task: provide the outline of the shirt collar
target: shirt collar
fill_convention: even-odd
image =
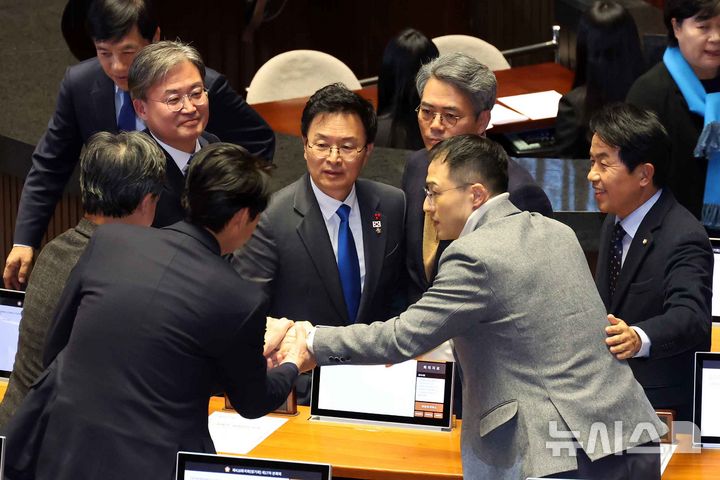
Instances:
[[[621,223],[622,226],[626,233],[630,238],[634,238],[637,231],[645,216],[658,200],[663,190],[659,189],[656,193],[622,220],[616,217],[615,223]]]
[[[351,210],[357,208],[356,192],[354,183],[350,192],[343,202],[333,198],[321,191],[311,178],[310,179],[311,187],[317,200],[322,214],[326,221],[330,220],[336,213],[339,207],[343,204],[350,206]]]
[[[460,234],[461,237],[475,230],[476,226],[484,215],[488,211],[501,199],[509,199],[509,193],[505,192],[492,197],[488,200],[471,214],[468,218],[464,227]]]
[[[196,145],[193,153],[188,153],[177,149],[172,147],[161,141],[150,131],[150,133],[160,146],[170,155],[181,170],[186,166],[192,156],[200,150],[199,140],[196,139]]]

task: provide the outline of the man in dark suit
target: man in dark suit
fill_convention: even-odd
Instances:
[[[376,128],[376,115],[371,104],[339,83],[319,89],[309,100],[303,110],[301,127],[308,173],[274,195],[251,240],[234,255],[233,264],[242,277],[261,283],[270,302],[269,315],[308,320],[328,325],[344,325],[385,319],[392,311],[403,261],[402,248],[405,202],[403,192],[391,186],[357,178],[372,152]],[[298,385],[299,398],[304,404],[309,398],[309,381]],[[342,209],[348,209],[349,213],[342,216]]]
[[[205,68],[197,49],[179,42],[161,41],[147,46],[135,57],[128,74],[128,84],[136,113],[145,123],[147,132],[158,144],[165,154],[167,162],[167,180],[159,201],[153,227],[167,226],[183,219],[184,215],[180,200],[185,182],[185,175],[194,154],[207,144],[218,141],[217,137],[204,131],[209,119],[209,107],[208,94],[203,82]]]
[[[185,198],[188,219],[161,230],[122,225],[99,226],[71,276],[62,297],[44,350],[47,367],[7,428],[7,478],[63,479],[100,478],[107,480],[150,478],[173,479],[176,451],[215,452],[208,429],[207,406],[209,396],[222,387],[237,411],[250,419],[270,412],[285,400],[299,371],[308,362],[304,336],[300,335],[288,361],[268,372],[262,355],[266,308],[256,285],[239,277],[222,256],[241,246],[249,238],[268,199],[268,177],[261,162],[236,145],[218,143],[205,148],[190,168]]]
[[[427,219],[423,209],[425,181],[430,160],[428,150],[444,139],[461,134],[484,134],[490,119],[490,112],[496,100],[496,80],[494,74],[484,65],[475,59],[462,53],[444,54],[422,66],[417,75],[417,88],[422,100],[418,109],[418,121],[426,149],[415,152],[408,158],[402,178],[402,188],[407,198],[406,237],[407,268],[409,277],[408,294],[409,303],[414,303],[431,284],[436,272],[438,259],[448,242],[438,243],[432,222]],[[534,211],[550,217],[553,211],[549,200],[543,191],[534,181],[530,173],[511,158],[508,165],[510,201],[521,210]]]
[[[692,420],[694,351],[709,351],[711,342],[711,309],[713,258],[711,247],[704,228],[688,210],[679,204],[666,186],[669,170],[669,141],[665,130],[654,113],[630,105],[617,104],[604,108],[591,119],[590,128],[593,134],[590,152],[592,166],[588,175],[600,210],[608,214],[602,228],[595,281],[608,313],[607,344],[617,359],[626,359],[655,409],[674,409],[679,420]]]
[[[6,287],[19,289],[27,280],[34,257],[34,249],[38,248],[50,217],[78,161],[81,149],[89,137],[98,131],[141,130],[145,128],[143,121],[135,116],[129,101],[127,80],[128,70],[135,56],[142,48],[160,37],[160,31],[151,10],[150,0],[95,0],[90,7],[87,24],[98,53],[97,57],[68,68],[60,87],[55,112],[33,154],[31,169],[26,179],[19,206],[12,251],[8,256],[3,276]],[[225,77],[208,68],[203,79],[210,99],[212,118],[207,128],[224,141],[235,143],[271,161],[274,150],[274,134],[266,123],[229,85]]]
[[[80,185],[84,216],[77,225],[50,241],[41,252],[27,288],[19,334],[18,347],[12,374],[0,407],[0,429],[6,424],[27,394],[31,385],[43,370],[42,351],[51,321],[67,279],[98,225],[117,223],[150,226],[155,214],[155,208],[165,180],[165,158],[155,142],[140,132],[122,132],[118,134],[99,132],[90,138],[80,160]]]

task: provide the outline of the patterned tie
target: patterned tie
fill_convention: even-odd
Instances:
[[[616,283],[620,273],[622,265],[623,239],[626,234],[619,221],[617,222],[612,234],[610,247],[609,272],[609,286],[610,298],[612,298],[615,292]]]
[[[118,118],[118,129],[121,131],[136,131],[136,120],[135,113],[130,96],[129,91],[123,91],[123,101]]]
[[[360,270],[356,247],[349,223],[350,206],[343,204],[338,209],[336,213],[340,218],[340,225],[338,235],[338,268],[349,319],[349,323],[355,323],[361,295],[360,274]]]

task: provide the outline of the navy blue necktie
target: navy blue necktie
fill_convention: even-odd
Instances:
[[[123,103],[120,110],[118,118],[118,129],[121,131],[136,131],[136,119],[134,110],[129,92],[123,90]]]
[[[349,319],[349,323],[355,323],[359,306],[361,294],[360,274],[360,270],[356,247],[352,233],[349,224],[350,206],[343,204],[338,209],[336,213],[341,219],[338,235],[338,268]]]
[[[616,283],[620,273],[622,265],[623,239],[626,234],[626,232],[618,221],[615,225],[612,235],[610,247],[609,272],[609,288],[610,298],[612,298],[615,292]]]

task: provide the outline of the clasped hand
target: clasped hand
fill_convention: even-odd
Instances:
[[[307,348],[306,336],[309,331],[314,328],[310,322],[294,322],[286,318],[279,318],[267,317],[263,354],[266,359],[268,369],[274,368],[283,363],[290,362],[295,363],[301,372],[308,371],[315,367],[316,363],[314,358]]]

